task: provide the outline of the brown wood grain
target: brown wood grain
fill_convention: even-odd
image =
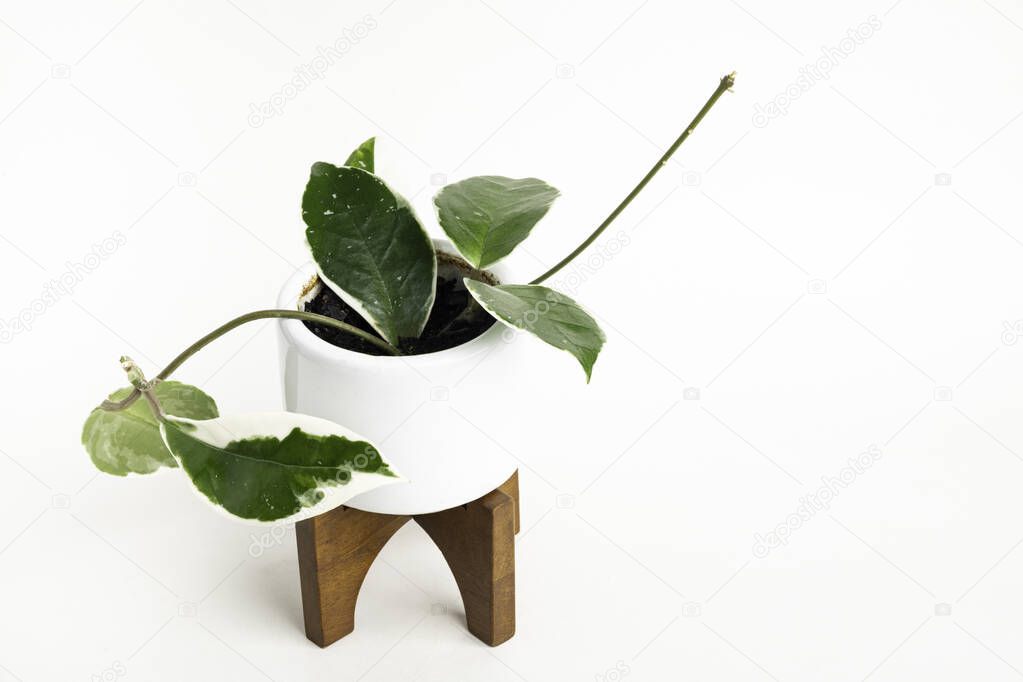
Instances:
[[[297,523],[296,528],[304,618],[307,637],[321,647],[327,646],[353,631],[356,602],[363,581],[376,556],[393,534],[408,521],[411,517],[376,514],[344,507],[340,507],[329,512]]]
[[[514,537],[519,528],[519,504],[518,471],[495,490],[472,502],[444,511],[412,517],[371,513],[343,507],[297,523],[296,528],[303,610],[307,637],[323,648],[353,631],[356,602],[365,576],[377,555],[393,534],[412,518],[424,529],[441,551],[453,574],[462,597],[469,632],[493,647],[511,638],[515,630]]]
[[[519,497],[519,484],[518,471],[516,470],[507,481],[497,488],[497,489],[511,497],[514,505],[514,533],[518,535],[520,528]]]
[[[453,574],[462,597],[469,631],[488,645],[495,646],[508,640],[515,632],[514,531],[515,505],[513,499],[499,488],[466,505],[440,512],[414,517],[416,522],[429,534],[444,556]]]

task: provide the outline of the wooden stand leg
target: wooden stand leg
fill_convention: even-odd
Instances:
[[[503,492],[513,499],[514,506],[514,533],[517,535],[520,529],[520,512],[518,471],[516,470],[508,480],[496,489]]]
[[[463,602],[469,631],[489,646],[499,645],[513,636],[515,625],[514,543],[516,506],[514,499],[499,488],[477,500],[461,507],[431,514],[414,516],[415,521],[427,532],[443,554],[456,580]]]
[[[353,631],[357,597],[364,579],[374,559],[392,535],[408,521],[410,517],[378,514],[340,507],[329,512],[297,523],[296,530],[303,608],[306,634],[309,639],[323,648]]]
[[[353,631],[355,609],[359,591],[369,569],[377,555],[394,533],[412,518],[423,528],[442,552],[455,578],[462,597],[469,631],[487,644],[495,646],[509,639],[515,632],[514,536],[519,530],[519,500],[518,477],[516,471],[504,484],[475,501],[448,510],[414,517],[371,513],[343,507],[297,523],[296,530],[306,636],[321,647],[326,647]]]

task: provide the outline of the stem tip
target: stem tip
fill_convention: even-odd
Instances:
[[[149,390],[150,386],[141,370],[129,356],[121,356],[120,360],[122,368],[126,373],[129,380],[133,387],[141,391]]]

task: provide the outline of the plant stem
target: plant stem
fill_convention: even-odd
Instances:
[[[365,331],[331,317],[303,311],[278,309],[267,309],[248,313],[233,319],[210,332],[189,346],[170,362],[155,378],[154,382],[168,378],[176,369],[194,354],[216,339],[230,331],[246,323],[257,320],[278,318],[302,320],[336,328],[363,339],[390,355],[400,355],[400,351],[383,340]],[[106,400],[99,406],[103,409],[113,411],[127,408],[139,398],[141,393],[137,387],[127,397],[119,401]]]
[[[595,241],[599,236],[633,200],[668,161],[675,152],[688,137],[721,96],[733,86],[735,78],[735,71],[721,78],[720,84],[688,126],[636,186],[596,229],[592,234],[567,256],[547,271],[530,282],[530,284],[538,284],[546,280],[559,271]]]
[[[161,422],[165,420],[166,416],[158,400],[155,395],[151,386],[141,391],[142,395],[146,398],[156,419]]]
[[[298,310],[271,309],[251,312],[240,316],[222,325],[201,338],[184,350],[155,377],[161,380],[165,379],[191,356],[214,340],[237,327],[249,322],[261,319],[271,319],[275,318],[294,319],[318,323],[345,331],[370,343],[390,355],[400,355],[400,351],[383,340],[365,331],[351,325],[327,316]]]

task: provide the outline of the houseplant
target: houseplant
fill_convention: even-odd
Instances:
[[[567,296],[541,285],[593,242],[651,180],[735,79],[726,75],[696,117],[647,174],[585,241],[552,268],[525,284],[507,284],[497,263],[528,236],[559,193],[541,180],[486,176],[466,179],[441,189],[434,201],[440,226],[451,242],[432,242],[408,203],[374,174],[374,141],[370,139],[353,152],[342,166],[315,163],[301,203],[312,264],[294,276],[282,292],[279,309],[252,312],[234,319],[189,346],[150,382],[130,358],[121,358],[131,386],[116,391],[88,416],[81,439],[97,468],[121,477],[180,466],[206,501],[238,518],[256,522],[291,521],[319,514],[345,503],[370,512],[397,514],[428,513],[470,500],[506,479],[515,466],[499,453],[460,450],[453,425],[434,425],[442,440],[430,440],[428,431],[417,435],[416,448],[385,459],[377,445],[336,422],[343,421],[376,439],[383,437],[383,422],[371,416],[385,413],[387,404],[373,398],[400,395],[403,387],[385,387],[392,370],[417,364],[416,372],[431,366],[444,375],[501,348],[500,328],[522,330],[574,356],[589,378],[605,338],[594,318]],[[213,399],[194,387],[167,379],[172,372],[211,341],[246,322],[268,318],[281,318],[282,355],[287,412],[220,417]],[[380,488],[400,481],[407,468],[413,484]]]

